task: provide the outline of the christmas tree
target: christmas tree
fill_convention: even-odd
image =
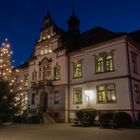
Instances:
[[[14,115],[18,112],[20,108],[20,104],[21,104],[18,99],[18,96],[20,95],[17,94],[15,89],[16,85],[16,79],[14,75],[12,64],[11,55],[12,53],[10,49],[10,43],[9,45],[7,38],[0,48],[0,121],[3,122],[11,121],[12,120]]]

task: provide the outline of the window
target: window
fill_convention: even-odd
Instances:
[[[108,55],[105,59],[106,71],[113,71],[113,59],[111,55]]]
[[[136,96],[135,100],[136,98],[136,103],[139,104],[140,104],[140,93],[138,85],[135,85],[134,89],[135,93],[135,98]]]
[[[59,104],[59,91],[57,90],[55,91],[54,92],[54,104]]]
[[[74,99],[74,104],[82,104],[82,88],[78,88],[74,89],[74,97],[73,95]]]
[[[41,48],[40,54],[43,55],[44,53],[44,48]]]
[[[51,80],[51,59],[49,60],[48,58],[44,58],[40,63],[39,61],[39,75],[38,76],[39,80]]]
[[[107,102],[116,102],[116,98],[115,85],[113,84],[108,84],[106,85],[101,85],[97,86],[97,101],[100,102],[106,103]]]
[[[50,45],[48,46],[42,47],[40,53],[42,55],[47,54],[52,52],[52,49]]]
[[[39,80],[42,80],[42,69],[43,68],[39,67]]]
[[[104,61],[103,57],[99,57],[98,59],[97,57],[96,64],[96,72],[104,72]]]
[[[51,63],[47,63],[49,64],[45,65],[41,68],[43,68],[42,74],[43,72],[42,78],[46,80],[50,80],[51,78]]]
[[[107,102],[112,102],[116,101],[116,97],[115,88],[114,84],[110,84],[112,85],[108,85],[106,86],[107,98]]]
[[[136,73],[138,72],[137,65],[137,54],[133,53],[132,54],[132,62],[133,68],[133,72]]]
[[[37,72],[35,71],[33,72],[32,73],[32,81],[36,81],[37,79]]]
[[[24,77],[24,86],[28,86],[29,82],[29,78],[28,74],[25,74]]]
[[[82,77],[82,63],[80,62],[76,62],[78,63],[74,63],[73,70],[73,76],[74,78],[78,78]]]
[[[54,80],[60,80],[60,66],[56,65],[54,68]]]
[[[31,104],[34,105],[35,103],[35,94],[33,92],[31,100]]]
[[[105,102],[106,101],[105,92],[105,87],[103,86],[98,86],[97,90],[98,92],[98,102]]]
[[[113,56],[111,55],[104,55],[106,56],[101,56],[96,58],[96,73],[109,72],[113,71],[114,70],[113,65]]]

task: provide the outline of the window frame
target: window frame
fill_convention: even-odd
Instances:
[[[73,104],[76,105],[82,105],[83,103],[83,92],[81,87],[76,87],[78,88],[74,88],[73,91]],[[76,91],[80,91],[81,93],[80,92],[81,96],[80,98],[82,98],[80,100],[82,101],[77,102],[75,98]]]
[[[82,78],[83,76],[82,72],[82,61],[76,61],[78,62],[73,62],[73,79]],[[76,74],[79,70],[81,74],[80,76],[76,76]],[[75,66],[77,65],[80,64],[81,66],[79,67]],[[80,71],[79,69],[80,67]]]
[[[54,104],[59,104],[60,100],[60,96],[57,96],[60,94],[59,90],[55,90],[54,93]]]
[[[54,80],[57,80],[55,81],[60,80],[61,80],[60,68],[62,68],[57,64],[54,68]],[[56,78],[57,76],[56,77],[57,73],[56,75],[57,71],[59,74],[59,78]]]
[[[97,74],[109,72],[113,72],[114,70],[114,61],[113,54],[111,53],[107,54],[101,55],[95,57],[95,73]],[[107,67],[108,67],[107,64],[108,60],[109,62],[109,70]],[[101,69],[100,67],[101,70],[99,72],[98,68],[99,70],[98,66],[100,65]],[[108,57],[111,56],[111,57],[112,58],[107,60],[107,56]],[[99,62],[98,60],[102,58],[103,60]],[[110,69],[111,68],[112,66],[112,69]]]
[[[115,83],[110,83],[106,84],[101,84],[96,86],[96,97],[97,103],[102,103],[100,104],[104,103],[108,103],[106,104],[111,103],[117,103],[117,96],[116,91],[116,87]],[[105,100],[103,101],[99,101],[99,94],[98,96],[99,93],[98,88],[101,86],[105,87],[104,88],[105,96]],[[112,100],[108,100],[108,91],[114,91],[115,95],[115,100],[111,99]],[[114,90],[109,90],[106,88],[110,86],[114,86]],[[112,96],[111,95],[111,97],[112,97]]]
[[[36,97],[35,93],[32,93],[31,98],[31,105],[35,105],[36,101]]]
[[[135,84],[134,86],[135,98],[136,104],[140,104],[140,89],[138,85],[139,84]]]
[[[132,65],[133,71],[134,73],[138,74],[138,55],[136,53],[132,52],[131,53],[132,63],[133,67]]]

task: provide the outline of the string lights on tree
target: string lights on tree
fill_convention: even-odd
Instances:
[[[5,38],[4,44],[3,42],[0,48],[0,120],[6,121],[10,119],[13,116],[21,111],[23,104],[23,100],[24,100],[23,96],[21,92],[22,86],[21,87],[22,83],[23,82],[17,83],[16,74],[17,73],[20,71],[16,69],[13,69],[12,62],[12,57],[13,51],[12,53],[10,45],[7,38],[6,40]],[[18,86],[19,88],[19,89],[17,88]]]

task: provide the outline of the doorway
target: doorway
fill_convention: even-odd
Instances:
[[[43,112],[47,112],[48,108],[48,93],[46,92],[42,92],[40,95],[40,111]]]

